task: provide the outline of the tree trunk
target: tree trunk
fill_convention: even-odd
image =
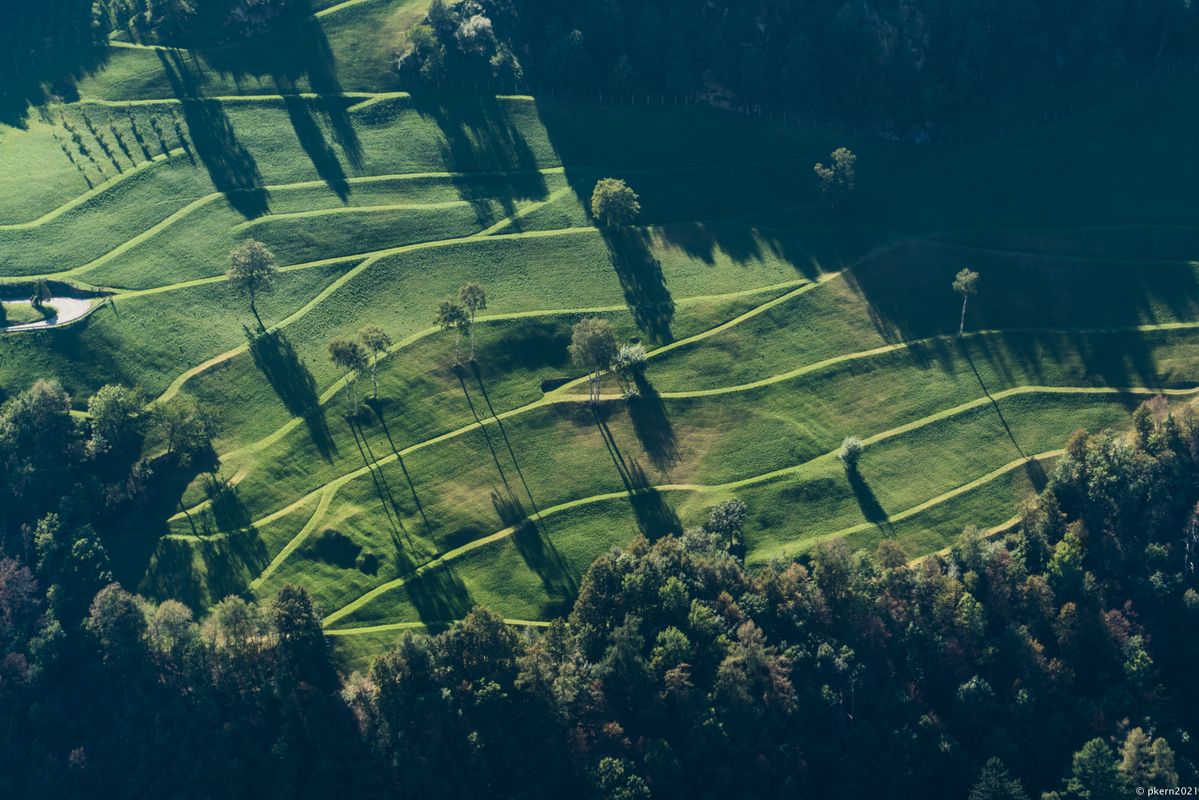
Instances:
[[[372,363],[373,399],[377,401],[378,397],[377,365],[378,357],[377,352],[374,356]]]
[[[958,337],[962,336],[964,332],[964,325],[968,299],[968,295],[964,295],[959,328]]]
[[[250,308],[255,317],[259,327],[260,331],[265,331],[265,327],[257,310],[255,294],[252,289],[250,292]]]
[[[472,310],[470,318],[469,338],[470,340],[470,361],[474,363],[475,357],[475,315]]]

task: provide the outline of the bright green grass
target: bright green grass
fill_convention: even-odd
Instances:
[[[604,423],[623,459],[642,466],[650,483],[721,485],[823,457],[848,433],[873,435],[936,415],[940,409],[962,406],[961,417],[994,416],[997,427],[1008,417],[992,410],[1009,406],[1023,412],[1028,397],[1050,407],[1043,414],[1050,425],[1082,408],[1080,420],[1092,406],[1125,408],[1110,396],[1028,395],[1000,396],[996,407],[982,394],[981,379],[993,394],[1020,382],[1016,376],[999,374],[1013,367],[977,353],[977,378],[965,358],[958,357],[956,374],[946,365],[931,367],[901,350],[849,371],[779,384],[753,393],[750,397],[727,396],[718,404],[703,400],[668,402],[665,417],[674,437],[668,463],[632,419],[618,412]],[[506,421],[502,431],[493,430],[490,438],[477,431],[406,457],[404,477],[392,477],[419,496],[439,550],[445,552],[506,525],[494,505],[496,497],[513,496],[528,510],[551,507],[574,499],[621,490],[622,480],[595,425],[584,412],[568,408],[539,409]],[[1022,441],[1016,426],[1009,421],[1013,433],[999,441],[1008,456],[989,466],[994,469],[1026,452],[1050,449],[1035,426],[1029,442]],[[1086,366],[1077,361],[1038,373],[1039,380],[1086,384]],[[420,525],[414,506],[404,498],[397,506],[389,497],[381,506],[391,505],[407,525]],[[922,386],[922,391],[905,393],[901,402],[877,403],[892,385]],[[1193,336],[1187,344],[1162,343],[1162,353],[1186,353],[1192,365],[1198,353]],[[364,429],[365,459],[372,460],[388,453],[369,444],[372,432]],[[268,483],[271,490],[287,484],[287,476],[273,475]],[[254,497],[252,479],[245,487],[247,497]],[[1114,420],[1100,415],[1097,428]],[[454,476],[440,484],[430,476]],[[369,482],[364,475],[347,485]],[[927,422],[934,429],[949,422]]]
[[[540,399],[542,381],[572,379],[580,374],[567,353],[571,327],[583,316],[599,316],[611,320],[622,339],[640,334],[627,311],[593,313],[571,312],[509,320],[479,321],[476,333],[477,361],[493,407],[499,413]],[[380,360],[378,371],[383,411],[397,427],[392,432],[397,441],[407,445],[474,421],[455,380],[446,381],[446,367],[452,360],[453,342],[448,334],[431,334]],[[183,393],[209,406],[227,405],[217,443],[218,452],[226,452],[250,445],[276,432],[292,419],[286,382],[271,383],[264,369],[269,362],[246,355],[231,360],[219,369],[205,372],[187,383]],[[726,300],[689,302],[679,307],[675,331],[681,336],[697,333],[735,317],[778,293],[779,289]],[[333,433],[340,449],[352,441],[340,418],[350,401],[345,390],[325,402],[327,423],[337,428]],[[313,456],[310,430],[303,428],[290,435],[270,452],[280,454],[306,452]],[[367,396],[371,392],[370,375],[363,375],[357,391]]]
[[[586,566],[609,548],[626,545],[637,535],[637,527],[626,501],[616,500],[596,504],[547,518],[541,526],[528,526],[515,535],[469,552],[412,578],[337,621],[332,628],[349,628],[395,622],[421,622],[428,624],[459,618],[476,605],[484,605],[507,617],[522,619],[547,619],[564,614],[573,598]]]
[[[636,459],[651,473],[664,479],[722,482],[803,461],[834,448],[846,434],[870,435],[968,403],[985,401],[984,388],[993,394],[1024,385],[1103,386],[1108,379],[1091,371],[1092,361],[1116,366],[1130,348],[1137,353],[1146,342],[1130,334],[1103,334],[1076,341],[1070,337],[992,336],[966,340],[969,351],[948,350],[933,359],[928,352],[905,349],[852,361],[745,392],[695,398],[666,399],[661,414],[649,417],[660,427],[665,419],[675,440],[656,446],[662,453],[647,453],[640,440],[647,437],[619,406],[607,424],[627,457]],[[535,409],[504,423],[519,459],[533,464],[526,471],[546,468],[554,472],[582,446],[587,453],[575,474],[546,479],[556,494],[541,501],[542,505],[620,488],[619,478],[604,455],[604,445],[593,425],[570,406]],[[325,463],[314,449],[301,443],[307,432],[298,428],[292,441],[279,443],[276,458],[264,452],[241,485],[245,501],[256,515],[268,512],[364,464],[343,422],[330,421],[338,456]],[[1183,330],[1150,336],[1143,358],[1163,366],[1162,376],[1110,376],[1115,386],[1193,386],[1199,357],[1199,336]],[[418,484],[438,475],[454,476],[453,486],[473,471],[488,473],[486,437],[477,432],[411,455],[411,463],[434,462],[417,475]],[[410,432],[407,427],[422,416],[397,407],[386,432],[377,423],[362,426],[376,458],[432,435],[429,428]],[[460,519],[456,529],[484,529],[494,515],[482,490],[473,511],[483,515],[471,523],[461,521],[472,506],[447,501],[446,519]],[[445,387],[437,408],[444,408],[457,391],[459,404],[465,401],[457,381],[442,368],[422,378],[430,388]],[[410,396],[439,396],[428,390]],[[300,460],[286,457],[292,453],[306,453]],[[474,420],[464,408],[463,423]],[[897,394],[893,386],[912,387]],[[478,385],[468,384],[474,397]]]
[[[786,302],[742,325],[664,355],[654,363],[654,377],[662,391],[700,389],[755,381],[847,352],[865,350],[897,342],[955,334],[962,301],[949,289],[953,273],[968,259],[986,283],[968,305],[968,329],[1043,329],[1047,335],[1054,330],[1122,327],[1192,321],[1199,310],[1199,266],[1191,262],[1095,261],[1019,254],[963,253],[958,247],[922,242],[880,253],[847,273]],[[1136,365],[1136,339],[1129,339],[1126,357],[1115,363],[1093,358],[1093,370],[1108,377],[1134,367],[1143,379],[1154,372],[1145,365]],[[943,344],[931,343],[932,356]]]
[[[424,16],[429,0],[368,0],[318,14],[313,22],[303,27],[301,36],[291,31],[232,46],[216,47],[187,56],[197,82],[209,94],[268,94],[286,91],[389,90],[395,88],[394,54],[402,48],[406,31]],[[173,96],[173,86],[167,71],[153,49],[113,48],[106,70],[83,80],[80,92],[108,99],[132,99]],[[314,10],[341,4],[324,2],[314,5]]]
[[[829,533],[876,519],[883,535],[896,536],[908,550],[931,545],[928,525],[944,526],[931,518],[923,524],[915,517],[891,531],[885,514],[900,512],[987,474],[1020,456],[995,410],[988,407],[947,419],[871,446],[861,462],[862,483],[854,491],[836,459],[830,454],[812,462],[793,475],[735,490],[752,507],[747,529],[748,563],[755,564],[797,553]],[[569,585],[574,555],[586,564],[610,546],[627,542],[635,532],[619,500],[575,510],[576,518],[549,518],[549,542],[539,536],[523,549],[507,539],[471,551],[404,582],[336,620],[335,627],[356,627],[394,621],[438,620],[460,616],[480,601],[508,616],[554,609],[560,586]],[[1126,422],[1128,404],[1117,399],[1067,396],[1022,398],[999,402],[1002,412],[1017,439],[1028,447],[1050,449],[1076,426],[1101,428]],[[724,493],[719,491],[694,495],[684,514],[697,517],[699,505],[710,506]],[[947,452],[946,440],[970,440],[971,447]],[[909,464],[916,457],[928,467],[914,476]],[[663,499],[674,503],[676,492],[668,492]],[[1009,485],[1008,497],[1020,488]]]
[[[40,377],[56,377],[79,403],[98,386],[116,382],[139,387],[151,395],[161,392],[176,375],[217,352],[245,343],[243,325],[254,325],[245,300],[221,282],[171,293],[173,302],[164,304],[152,296],[120,300],[95,312],[85,325],[0,337],[0,386],[13,387],[27,385]],[[345,267],[330,267],[290,273],[280,278],[276,290],[261,299],[259,308],[265,319],[278,319],[295,310],[343,271]]]

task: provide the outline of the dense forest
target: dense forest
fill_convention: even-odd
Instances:
[[[1023,105],[1078,85],[1097,92],[1179,65],[1193,65],[1199,55],[1199,16],[1190,0],[1026,0],[996,4],[971,0],[813,0],[582,0],[566,3],[549,0],[434,0],[425,22],[394,43],[397,69],[410,85],[532,85],[561,92],[653,93],[677,97],[714,96],[738,105],[837,118],[885,132],[916,136],[932,131],[962,112]],[[0,31],[0,72],[17,78],[0,87],[0,100],[12,92],[40,102],[46,95],[36,82],[45,81],[57,95],[71,96],[70,79],[95,66],[108,32],[128,28],[140,39],[197,48],[218,46],[304,21],[312,0],[49,0],[44,4],[18,4],[10,23]]]
[[[573,89],[680,94],[715,93],[741,105],[765,104],[770,110],[829,114],[883,130],[912,133],[946,121],[951,115],[1081,84],[1122,81],[1181,62],[1192,63],[1199,52],[1199,19],[1189,0],[1028,0],[999,3],[952,0],[816,0],[810,3],[787,0],[588,0],[566,3],[543,0],[470,0],[454,5],[435,0],[424,30],[416,31],[408,66],[434,82],[448,78],[514,80],[522,78],[567,91]]]
[[[1047,790],[1068,798],[1123,798],[1132,787],[1194,783],[1198,604],[1194,557],[1199,538],[1199,416],[1155,398],[1138,408],[1130,436],[1075,434],[1041,495],[1023,510],[1023,521],[1001,542],[967,532],[953,551],[913,562],[891,541],[867,555],[830,542],[802,560],[747,572],[735,554],[744,508],[729,500],[700,528],[610,553],[591,566],[569,618],[538,634],[520,634],[483,608],[436,637],[406,635],[365,674],[339,675],[309,596],[290,586],[264,605],[228,597],[200,622],[179,602],[153,604],[110,582],[105,549],[121,531],[98,535],[90,521],[130,499],[140,468],[118,457],[143,430],[136,407],[114,387],[100,392],[90,424],[77,421],[61,388],[45,381],[10,399],[0,412],[0,467],[5,555],[0,565],[0,790],[4,797],[586,797],[607,798],[860,796],[1016,798]]]

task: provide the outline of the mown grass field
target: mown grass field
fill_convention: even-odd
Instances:
[[[405,29],[424,14],[421,0],[323,2],[298,39],[197,53],[164,49],[117,36],[104,65],[78,82],[79,99],[27,110],[19,126],[0,126],[0,278],[15,297],[38,277],[111,292],[111,302],[70,328],[0,335],[0,398],[43,376],[60,379],[81,411],[93,391],[111,381],[138,387],[152,406],[194,401],[218,412],[217,465],[173,486],[152,513],[109,537],[120,579],[155,597],[178,597],[201,611],[231,592],[266,597],[289,581],[310,589],[346,661],[359,663],[409,627],[441,627],[484,603],[519,625],[545,622],[566,611],[589,562],[609,548],[699,523],[717,501],[738,496],[752,511],[744,537],[748,564],[793,557],[832,537],[866,548],[893,537],[914,557],[949,546],[966,526],[999,527],[1043,480],[1072,430],[1124,429],[1136,404],[1160,391],[1185,404],[1199,382],[1199,231],[1192,81],[1173,82],[1058,122],[971,147],[924,146],[792,127],[685,105],[611,106],[564,99],[401,92],[390,64]],[[566,350],[573,324],[587,315],[608,318],[622,340],[641,340],[650,352],[644,397],[626,402],[607,377],[595,409]],[[395,343],[379,364],[380,399],[349,420],[346,379],[326,358],[326,342],[371,323],[384,327]],[[250,235],[269,245],[283,267],[277,287],[258,304],[269,332],[249,342],[250,307],[223,281],[230,249]],[[479,318],[476,363],[452,369],[451,340],[431,327],[436,303],[470,280],[486,286],[489,305]],[[615,238],[595,229],[585,207],[596,179],[623,177],[641,194],[642,216],[633,234]],[[819,195],[811,166],[841,144],[858,153],[859,190],[834,214]],[[952,276],[967,265],[983,276],[961,339]],[[846,435],[867,440],[859,475],[850,481],[833,453]]]

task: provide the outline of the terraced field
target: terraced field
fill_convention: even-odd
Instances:
[[[518,624],[541,624],[566,609],[589,562],[610,547],[698,523],[716,502],[735,495],[750,505],[746,562],[794,557],[831,536],[865,547],[893,536],[914,556],[948,546],[966,525],[1001,526],[1045,475],[1072,430],[1122,428],[1137,403],[1159,391],[1187,403],[1199,386],[1199,230],[1194,224],[1199,165],[1189,82],[1178,82],[1027,132],[968,148],[916,145],[778,125],[701,108],[670,105],[613,106],[539,97],[401,93],[388,64],[387,43],[423,12],[413,0],[354,0],[322,9],[289,62],[231,52],[191,53],[114,40],[106,65],[79,83],[79,100],[31,109],[19,127],[0,127],[0,276],[17,295],[38,278],[111,293],[87,318],[57,329],[0,334],[0,392],[11,395],[42,375],[61,380],[81,411],[96,388],[114,381],[141,388],[152,407],[195,401],[219,413],[218,465],[189,475],[107,542],[125,584],[204,609],[230,592],[267,596],[289,581],[309,588],[347,657],[364,657],[401,628],[442,625],[484,603]],[[573,323],[599,315],[650,350],[643,397],[626,402],[608,378],[594,409],[566,349]],[[379,366],[380,398],[364,415],[346,418],[346,380],[325,356],[326,341],[370,323],[384,327],[395,342]],[[229,250],[250,235],[269,245],[283,265],[278,286],[258,304],[269,332],[248,341],[249,305],[224,282]],[[431,326],[435,304],[469,280],[487,287],[474,365],[452,369],[451,341]],[[637,232],[616,238],[594,228],[585,207],[596,179],[624,177],[642,196]],[[859,190],[836,214],[819,197],[810,166],[841,144],[858,153]],[[965,265],[983,276],[961,339],[952,276]],[[833,453],[848,434],[867,441],[859,476],[849,481]]]

